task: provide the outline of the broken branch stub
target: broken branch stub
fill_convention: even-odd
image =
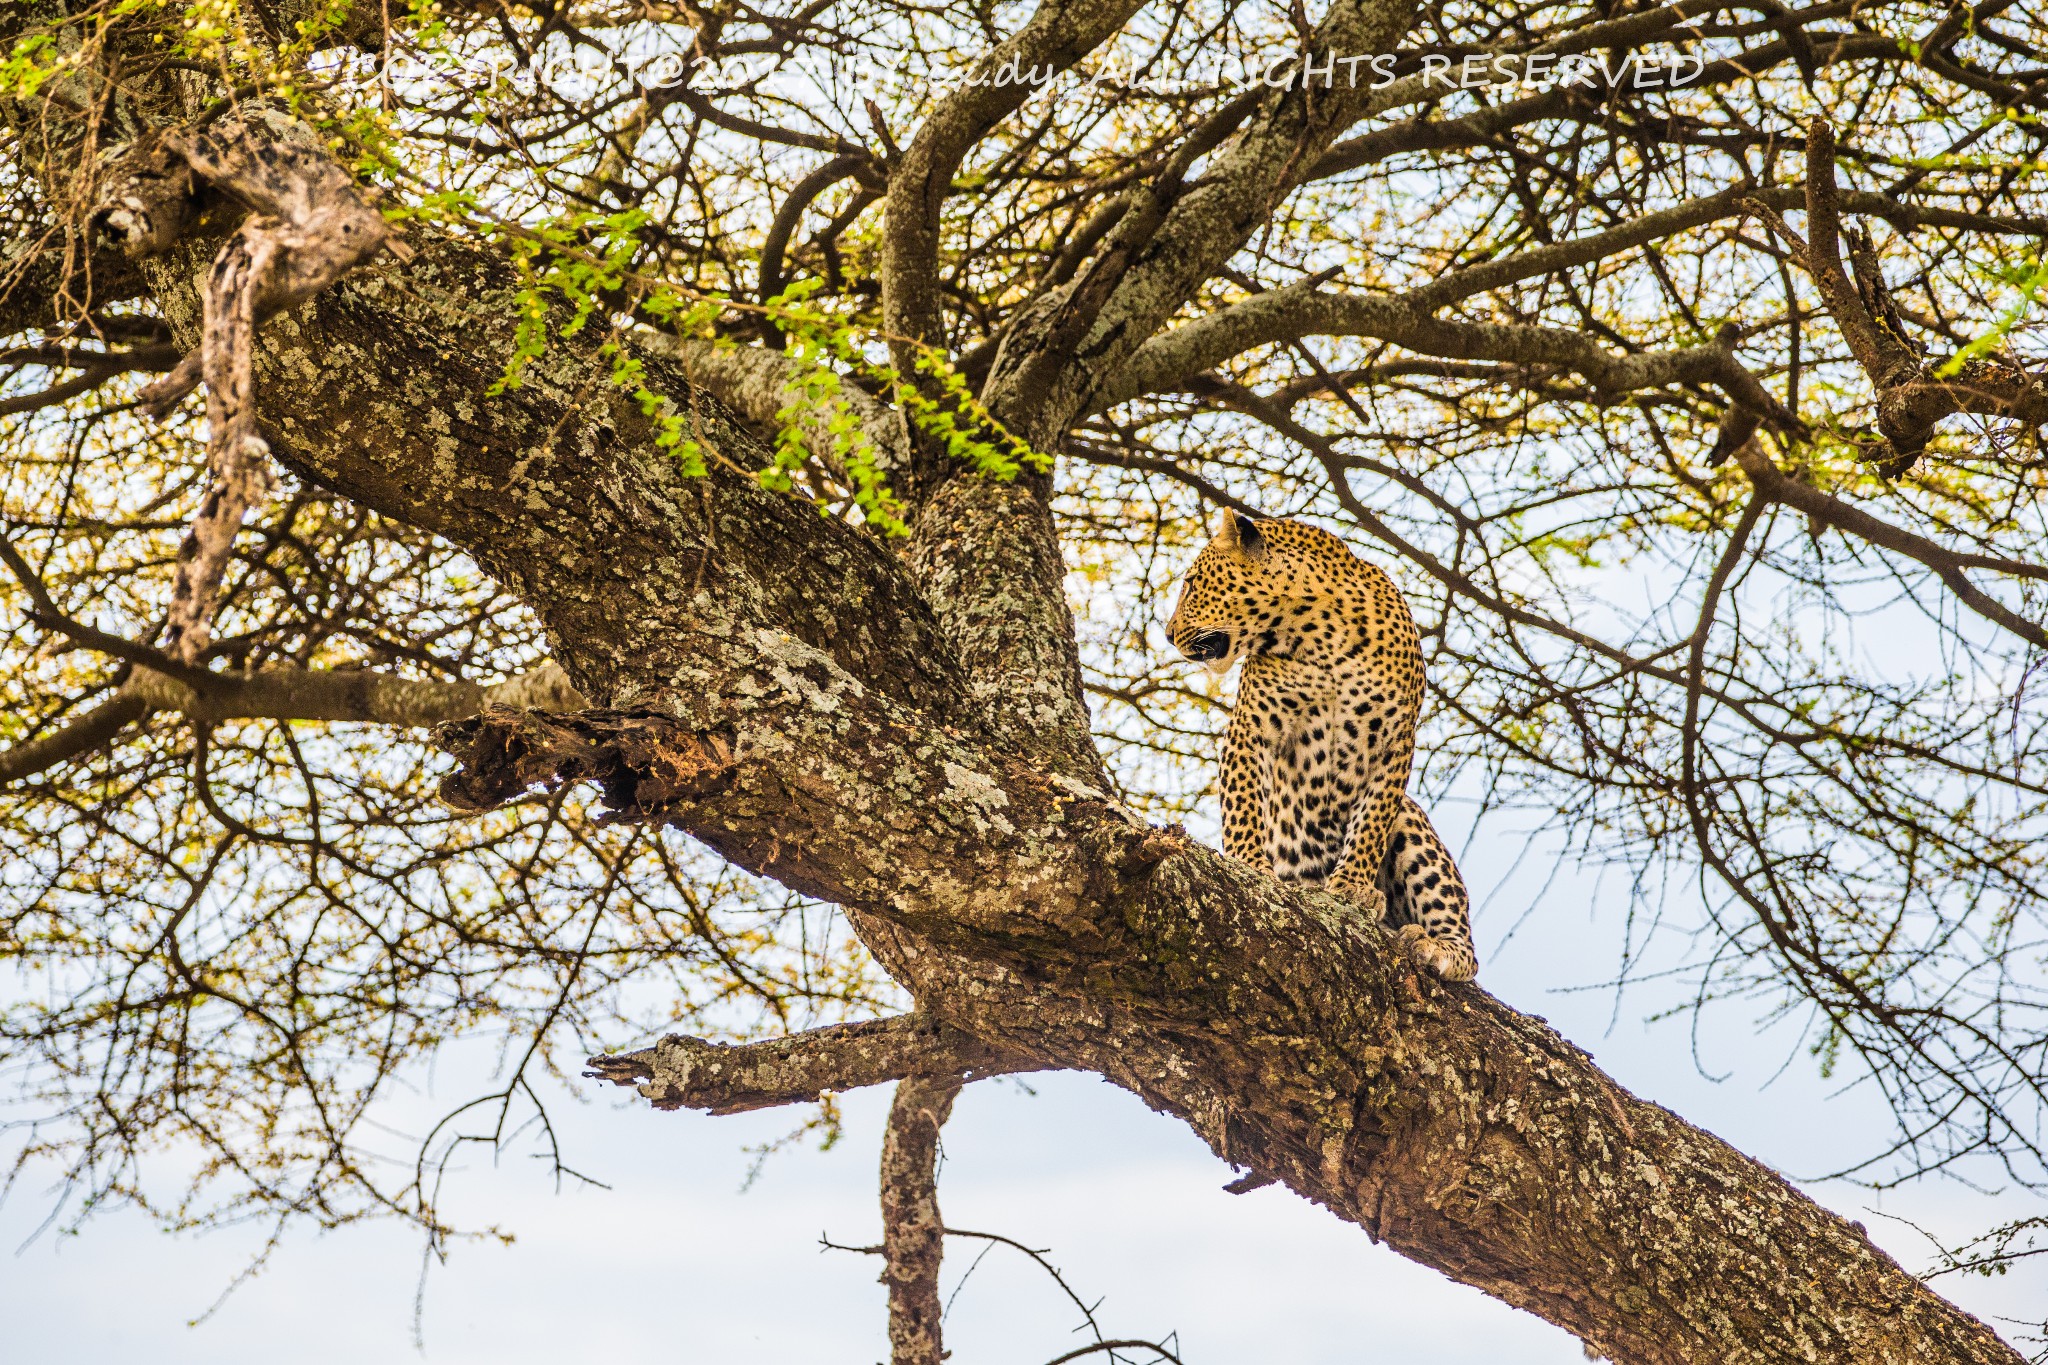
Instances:
[[[490,809],[518,797],[531,787],[586,780],[598,783],[615,818],[633,820],[657,819],[675,802],[712,796],[728,788],[737,766],[729,737],[718,732],[696,733],[659,714],[595,709],[563,715],[491,704],[475,718],[446,724],[435,730],[435,743],[458,758],[462,768],[442,782],[439,795],[453,808],[472,811]]]
[[[117,244],[122,254],[131,260],[140,260],[166,251],[183,236],[196,210],[197,187],[191,164],[158,135],[148,135],[113,154],[108,167],[109,190],[93,213],[94,224]]]

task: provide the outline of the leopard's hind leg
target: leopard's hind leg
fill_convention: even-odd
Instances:
[[[1440,977],[1452,981],[1469,981],[1477,975],[1477,961],[1470,926],[1469,894],[1450,854],[1414,797],[1403,792],[1400,811],[1380,869],[1379,886],[1387,901],[1389,923],[1397,926],[1400,939],[1414,957]]]

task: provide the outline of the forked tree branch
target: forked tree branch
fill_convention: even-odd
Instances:
[[[1363,86],[1307,89],[1293,82],[1283,91],[1265,90],[1255,107],[1228,108],[1224,127],[1242,130],[1215,151],[1197,179],[1179,183],[1188,168],[1170,161],[1159,176],[1161,196],[1151,213],[1135,214],[1110,233],[1100,257],[1110,272],[1104,287],[1093,287],[1085,269],[1057,305],[1014,322],[986,387],[991,408],[1032,436],[1049,440],[1087,413],[1108,405],[1097,392],[1269,219],[1273,210],[1304,178],[1329,145],[1368,110],[1375,95]],[[1388,51],[1410,27],[1415,10],[1412,0],[1334,0],[1307,41],[1313,48],[1350,53]]]
[[[1808,230],[1804,262],[1857,361],[1880,388],[1892,386],[1918,367],[1918,357],[1897,339],[1880,328],[1845,269],[1841,251],[1841,206],[1835,171],[1836,140],[1831,124],[1821,117],[1809,122],[1806,153],[1806,207]]]
[[[898,336],[927,341],[936,338],[940,305],[939,234],[945,202],[954,191],[954,175],[966,154],[1037,89],[1035,73],[1042,68],[1054,74],[1068,69],[1117,32],[1140,6],[1139,0],[1043,0],[1027,23],[980,58],[975,75],[937,102],[904,152],[890,167],[880,271],[885,327]],[[996,81],[991,77],[1005,66],[1033,71],[1033,81]],[[908,373],[911,356],[899,350],[898,362]]]

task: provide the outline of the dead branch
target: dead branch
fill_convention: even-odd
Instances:
[[[719,1114],[808,1102],[825,1094],[910,1078],[955,1081],[1047,1069],[1047,1064],[988,1044],[920,1013],[813,1029],[784,1038],[739,1045],[724,1045],[675,1034],[637,1053],[591,1058],[587,1074],[620,1085],[633,1085],[659,1109],[696,1108]]]
[[[365,202],[346,173],[322,152],[296,142],[294,125],[259,111],[241,119],[168,131],[148,146],[99,217],[135,256],[162,252],[183,232],[195,186],[204,185],[254,210],[216,256],[204,294],[203,343],[142,394],[140,407],[160,420],[202,380],[207,384],[210,486],[181,548],[164,652],[187,663],[197,659],[206,645],[231,544],[249,510],[269,494],[268,448],[258,433],[252,391],[255,330],[264,317],[304,301],[386,246],[391,236],[381,216]]]
[[[907,1077],[897,1084],[886,1129],[880,1165],[880,1200],[883,1218],[885,1266],[883,1278],[888,1288],[888,1327],[893,1365],[941,1365],[945,1357],[939,1284],[945,1232],[936,1193],[940,1133],[964,1081],[957,1076]]]

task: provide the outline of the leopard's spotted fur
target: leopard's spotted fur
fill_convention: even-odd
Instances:
[[[1220,675],[1241,660],[1245,666],[1222,750],[1224,850],[1287,881],[1317,882],[1396,922],[1416,959],[1446,979],[1469,980],[1476,974],[1467,892],[1448,851],[1407,789],[1424,686],[1416,624],[1387,574],[1353,555],[1336,536],[1306,524],[1226,513],[1190,571],[1168,628],[1174,647]]]

